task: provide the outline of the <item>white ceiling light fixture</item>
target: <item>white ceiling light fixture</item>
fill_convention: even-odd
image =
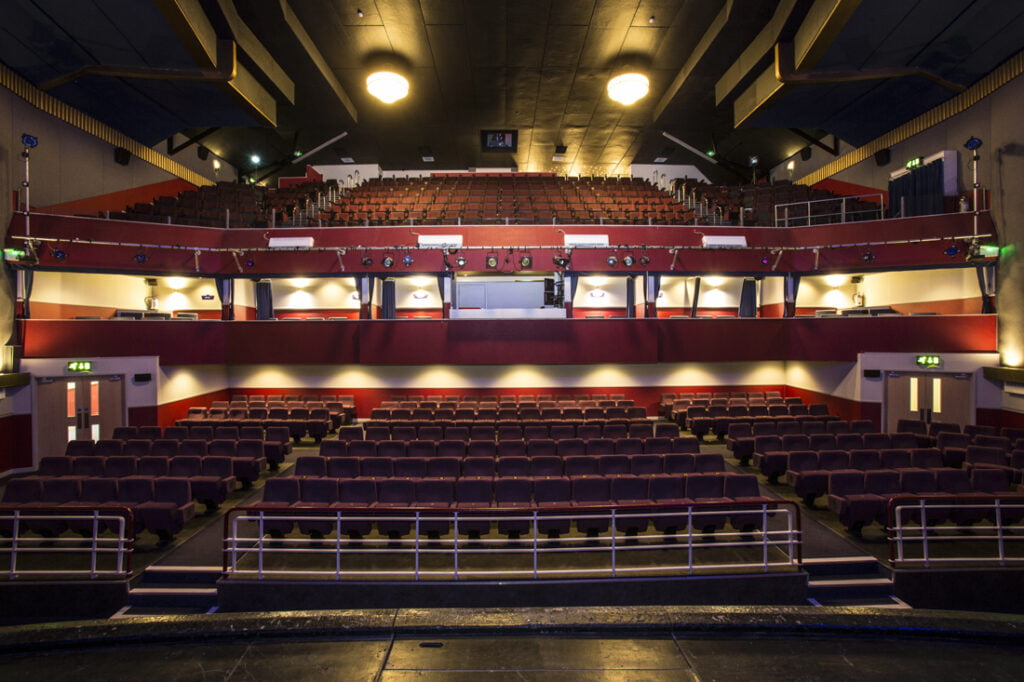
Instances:
[[[608,83],[607,88],[608,96],[615,101],[628,106],[633,104],[648,94],[649,90],[649,80],[646,75],[636,72],[627,72],[614,77]]]
[[[409,91],[409,81],[397,72],[383,70],[372,73],[366,79],[368,92],[383,102],[389,104],[393,103],[407,96]]]

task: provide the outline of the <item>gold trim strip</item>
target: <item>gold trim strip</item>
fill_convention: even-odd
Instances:
[[[101,122],[40,90],[4,65],[0,63],[0,85],[7,89],[34,107],[109,144],[127,149],[133,156],[192,184],[197,186],[214,185],[215,181],[192,170]]]
[[[1024,72],[1024,50],[1013,56],[969,88],[945,102],[859,148],[852,150],[816,171],[794,181],[799,184],[813,185],[831,177],[873,156],[876,152],[890,147],[947,120],[971,107]]]

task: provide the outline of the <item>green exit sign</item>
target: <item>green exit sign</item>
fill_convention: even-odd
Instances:
[[[928,368],[935,368],[941,366],[941,356],[937,355],[918,355],[916,358],[916,364],[921,367]]]
[[[91,372],[93,368],[93,365],[92,361],[71,361],[67,363],[67,370],[70,372]]]
[[[918,157],[908,160],[905,165],[905,168],[910,169],[914,169],[922,166],[924,161],[923,157]]]

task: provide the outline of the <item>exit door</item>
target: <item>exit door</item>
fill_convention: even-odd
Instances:
[[[93,377],[41,377],[37,379],[36,404],[36,426],[39,457],[64,455],[66,443],[72,440],[97,440],[111,437],[115,427],[124,424],[124,396],[122,375]]]
[[[895,430],[899,419],[955,423],[961,426],[974,423],[973,384],[969,375],[957,374],[910,373],[889,372],[886,377],[885,406],[886,428],[889,432]]]

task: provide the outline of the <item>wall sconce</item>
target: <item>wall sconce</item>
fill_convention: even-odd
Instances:
[[[493,270],[497,270],[499,263],[499,258],[497,254],[491,251],[486,257],[485,261],[485,265],[486,269]]]

